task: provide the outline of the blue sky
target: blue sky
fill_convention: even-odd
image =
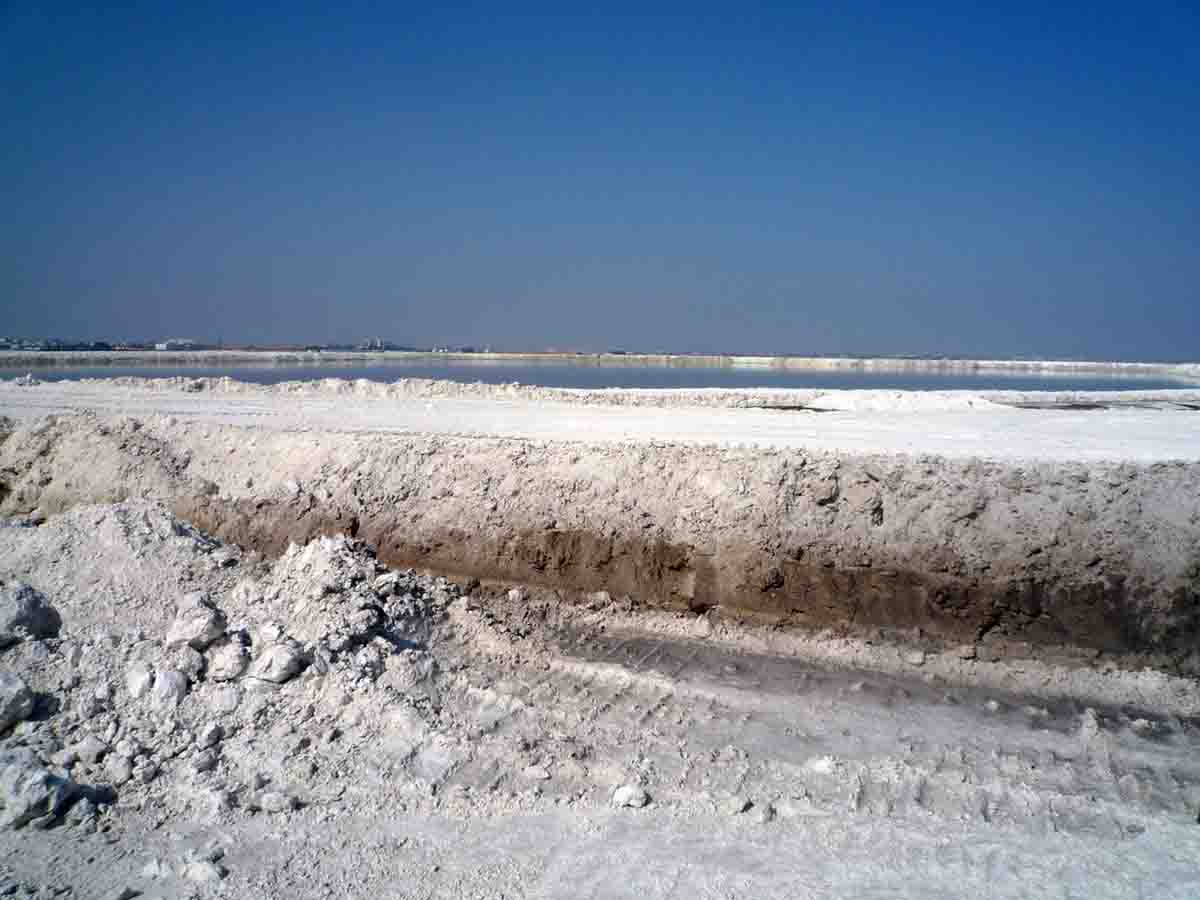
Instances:
[[[0,12],[0,112],[4,126],[0,183],[8,213],[0,219],[0,332],[93,338],[179,335],[228,341],[346,341],[376,335],[407,343],[489,343],[497,347],[803,353],[923,353],[1179,359],[1200,356],[1200,12],[1186,6],[1019,7],[983,13],[964,4],[936,6],[608,6],[586,15],[559,5],[369,5],[112,9],[16,4]]]

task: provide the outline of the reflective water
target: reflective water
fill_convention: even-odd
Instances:
[[[222,366],[166,364],[160,365],[36,366],[0,367],[0,379],[14,378],[31,371],[42,381],[129,376],[148,377],[229,377],[248,382],[265,384],[322,378],[365,379],[387,383],[402,378],[434,378],[465,382],[508,383],[571,388],[753,388],[757,387],[934,390],[1159,390],[1195,386],[1190,382],[1161,377],[1123,374],[1054,374],[1019,372],[940,373],[900,371],[821,371],[768,368],[732,368],[691,364],[661,365],[627,364],[614,361],[507,361],[485,360],[475,361],[425,359],[381,362],[249,364]]]

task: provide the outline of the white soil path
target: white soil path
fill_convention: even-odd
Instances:
[[[810,391],[803,398],[826,411],[687,406],[601,405],[551,401],[470,397],[375,397],[333,392],[284,393],[267,388],[225,392],[190,392],[98,383],[45,383],[24,387],[0,382],[0,414],[20,419],[85,410],[106,414],[169,415],[180,419],[288,430],[310,428],[338,431],[473,435],[596,443],[668,443],[813,449],[853,453],[878,453],[1014,460],[1151,462],[1173,460],[1200,461],[1200,411],[1161,403],[1149,408],[1069,409],[1027,409],[1001,405],[984,396],[957,393],[829,392],[814,400]]]

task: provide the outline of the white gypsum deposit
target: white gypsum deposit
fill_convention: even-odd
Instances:
[[[1200,417],[1167,394],[1083,411],[1028,397],[823,398],[787,394],[539,396],[538,389],[332,383],[270,387],[183,382],[0,385],[0,697],[0,889],[15,897],[203,897],[1022,897],[1035,885],[1063,896],[1184,898],[1200,893],[1200,743],[1195,614],[1200,546]]]

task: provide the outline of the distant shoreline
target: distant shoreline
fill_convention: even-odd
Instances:
[[[167,351],[138,351],[0,351],[0,367],[90,366],[119,365],[238,365],[376,363],[437,360],[464,363],[537,362],[610,366],[648,366],[829,371],[966,372],[1004,371],[1009,372],[1112,373],[1167,376],[1200,381],[1200,363],[1041,360],[874,358],[725,355],[524,353],[475,353],[412,351],[245,351],[241,350]]]

